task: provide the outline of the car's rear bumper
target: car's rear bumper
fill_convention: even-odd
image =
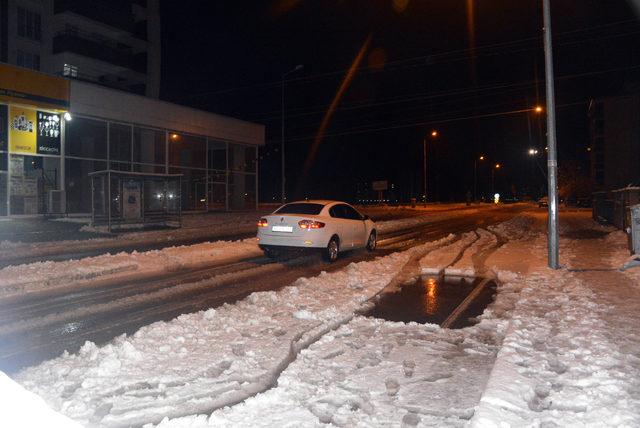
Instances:
[[[300,249],[301,248],[325,248],[328,243],[320,239],[316,239],[312,236],[297,237],[265,235],[258,235],[260,248],[267,247],[287,247]]]

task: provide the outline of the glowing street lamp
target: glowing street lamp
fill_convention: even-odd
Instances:
[[[541,106],[535,106],[534,111],[536,113],[542,113],[543,111],[543,107]]]

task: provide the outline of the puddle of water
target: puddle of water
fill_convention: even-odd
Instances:
[[[402,286],[399,292],[385,294],[366,315],[391,321],[441,324],[481,281],[481,278],[446,277],[438,279],[422,277],[413,283]],[[474,324],[473,319],[482,313],[488,304],[492,302],[495,291],[495,282],[489,282],[483,290],[468,308],[450,328],[461,328]]]

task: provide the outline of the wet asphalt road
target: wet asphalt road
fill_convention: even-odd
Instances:
[[[98,281],[92,286],[61,293],[40,294],[0,302],[0,370],[9,373],[59,355],[65,350],[75,352],[88,340],[100,345],[123,333],[132,334],[141,327],[156,321],[170,320],[181,314],[207,309],[236,301],[256,291],[278,290],[303,276],[314,276],[323,271],[335,271],[353,262],[367,260],[428,241],[438,239],[452,233],[461,233],[505,221],[525,208],[521,206],[505,206],[498,209],[467,214],[381,235],[379,249],[372,253],[357,251],[343,253],[337,263],[327,264],[317,255],[295,255],[275,261],[262,257],[248,259],[225,265],[213,265],[196,270],[168,273],[164,272],[158,277],[141,280],[106,283]]]

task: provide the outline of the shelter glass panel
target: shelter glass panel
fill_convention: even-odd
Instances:
[[[65,175],[67,199],[67,212],[72,213],[91,213],[91,187],[88,174],[91,172],[105,170],[108,164],[103,161],[98,161],[74,159],[67,158],[65,164],[66,171]]]

